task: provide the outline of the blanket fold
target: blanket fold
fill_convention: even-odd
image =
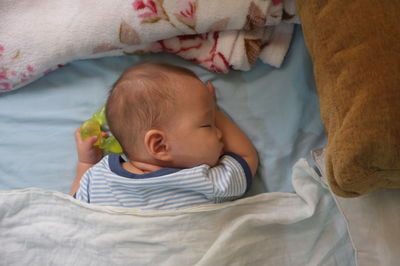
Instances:
[[[9,91],[20,87],[74,60],[127,54],[132,55],[147,53],[164,52],[173,53],[217,72],[228,72],[229,68],[240,70],[249,70],[258,57],[264,62],[277,67],[281,65],[290,43],[294,23],[298,21],[294,9],[294,0],[235,0],[123,0],[109,1],[81,0],[61,1],[44,0],[32,6],[28,0],[17,1],[6,0],[0,2],[0,15],[2,22],[0,29],[0,91]]]
[[[318,177],[303,158],[293,167],[293,185],[297,194],[285,193],[268,193],[223,204],[214,204],[173,211],[144,211],[128,208],[103,207],[81,203],[64,194],[56,192],[33,189],[0,192],[0,238],[2,242],[0,254],[3,265],[179,265],[337,265],[338,261],[344,265],[354,265],[354,256],[346,225],[340,215],[328,190],[323,189],[316,180]]]

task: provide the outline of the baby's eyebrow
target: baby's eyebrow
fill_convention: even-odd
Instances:
[[[203,113],[202,117],[205,119],[207,119],[213,116],[214,112],[213,114],[213,109],[209,109]]]

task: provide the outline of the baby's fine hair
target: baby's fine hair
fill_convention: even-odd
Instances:
[[[158,127],[168,119],[173,110],[174,105],[177,82],[174,78],[178,75],[183,75],[198,78],[193,72],[185,68],[160,62],[143,62],[129,68],[124,72],[114,84],[110,92],[106,105],[106,117],[110,130],[119,142],[128,158],[132,159],[140,140],[144,140],[144,135],[146,131],[154,127]]]

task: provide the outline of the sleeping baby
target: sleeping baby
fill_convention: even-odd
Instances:
[[[250,187],[258,165],[258,156],[250,140],[225,114],[218,110],[215,99],[214,89],[211,83],[205,84],[190,70],[177,66],[153,62],[146,62],[134,66],[126,70],[113,86],[106,104],[106,116],[110,130],[122,146],[125,156],[110,154],[104,157],[99,149],[92,145],[97,141],[97,136],[81,139],[78,128],[75,135],[78,157],[77,173],[70,194],[85,202],[105,206],[134,207],[150,210],[174,209],[210,203],[216,203],[233,200],[242,196]]]

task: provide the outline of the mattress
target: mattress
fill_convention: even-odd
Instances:
[[[334,198],[315,167],[310,151],[325,145],[326,137],[319,113],[319,105],[315,87],[311,61],[304,44],[301,28],[297,26],[289,51],[281,68],[275,68],[259,62],[248,72],[231,71],[227,74],[217,74],[204,69],[199,66],[169,54],[111,57],[73,62],[20,89],[0,95],[0,228],[0,237],[7,243],[0,252],[0,257],[7,258],[6,264],[23,264],[64,263],[78,265],[107,265],[134,262],[139,264],[234,265],[264,265],[268,263],[282,265],[356,265],[356,249],[347,225],[350,220],[342,212],[348,213],[354,210],[343,210]],[[154,60],[176,64],[191,69],[204,81],[212,81],[216,90],[218,103],[252,140],[259,154],[260,166],[251,189],[244,198],[233,202],[168,212],[141,212],[137,210],[95,206],[82,203],[67,195],[75,175],[76,154],[73,133],[80,124],[104,105],[110,87],[125,68],[143,60]],[[25,250],[24,256],[20,256],[20,249]],[[112,247],[112,253],[107,252]]]
[[[1,126],[0,145],[0,189],[16,189],[30,187],[36,187],[68,193],[75,172],[76,154],[73,133],[84,120],[88,118],[104,104],[109,89],[124,69],[140,61],[147,60],[155,60],[177,64],[191,69],[204,81],[212,81],[216,89],[218,103],[245,132],[253,141],[258,151],[261,163],[253,186],[248,195],[254,195],[263,192],[292,192],[291,178],[291,168],[300,157],[310,158],[310,151],[325,144],[326,139],[319,115],[319,106],[314,84],[310,59],[305,47],[300,27],[294,36],[291,48],[281,68],[276,68],[257,62],[252,71],[246,72],[232,71],[227,74],[217,74],[204,69],[197,65],[168,54],[111,57],[73,62],[18,90],[0,95],[0,122]]]

